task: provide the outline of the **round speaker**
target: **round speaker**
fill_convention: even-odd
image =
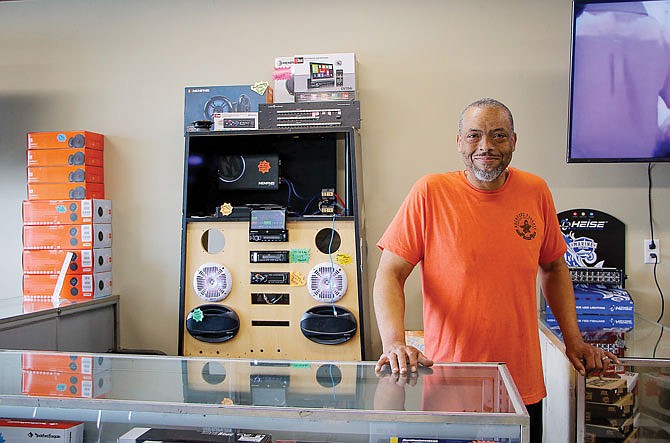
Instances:
[[[301,316],[300,327],[301,331],[305,337],[312,341],[320,344],[331,345],[343,343],[351,339],[355,334],[357,330],[357,322],[353,313],[342,307],[333,305],[321,305],[310,308]]]
[[[211,304],[202,305],[190,311],[186,320],[186,329],[191,336],[200,341],[211,343],[219,343],[227,341],[233,338],[239,330],[240,322],[238,315],[231,309],[223,305]]]
[[[86,196],[86,189],[82,186],[78,186],[75,188],[70,190],[69,193],[69,198],[75,200],[81,200],[85,198]]]
[[[308,291],[313,298],[320,302],[335,302],[341,299],[345,295],[348,285],[348,281],[344,271],[340,266],[327,262],[318,264],[310,270],[307,279],[307,287]]]
[[[85,162],[85,155],[83,152],[79,151],[70,155],[68,158],[68,164],[71,165],[83,165]]]
[[[196,294],[205,301],[213,302],[223,300],[230,292],[232,288],[232,277],[230,272],[222,265],[215,263],[205,263],[198,268],[194,274],[193,281],[193,287]]]
[[[244,175],[246,168],[246,161],[242,155],[230,155],[226,156],[222,156],[219,161],[219,167],[217,171],[217,175],[220,180],[227,183],[232,183],[240,179]]]
[[[234,107],[232,103],[227,97],[223,96],[211,96],[207,101],[204,106],[204,113],[205,119],[213,121],[214,113],[222,113],[233,112],[235,111]]]
[[[85,138],[83,134],[77,134],[72,137],[69,138],[68,142],[68,146],[71,148],[75,148],[79,149],[84,147],[85,143]]]
[[[69,182],[73,182],[80,183],[85,181],[85,171],[82,169],[77,169],[74,171],[70,172],[68,176],[68,180]]]

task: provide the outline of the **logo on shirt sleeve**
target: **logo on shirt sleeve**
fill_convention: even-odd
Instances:
[[[525,240],[530,240],[534,239],[537,233],[536,223],[535,222],[530,215],[522,212],[522,213],[517,214],[514,220],[514,224],[515,230],[518,235]]]

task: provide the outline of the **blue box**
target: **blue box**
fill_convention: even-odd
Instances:
[[[574,289],[576,310],[578,315],[582,314],[593,315],[627,315],[632,316],[634,313],[634,303],[629,293],[624,288],[613,288],[602,285],[597,285],[575,284]],[[551,313],[551,308],[547,305],[547,313]]]
[[[214,113],[247,112],[258,112],[258,105],[262,103],[273,103],[273,90],[265,81],[253,85],[209,86],[185,87],[184,121],[185,133],[193,129],[192,122],[206,120],[214,122]]]
[[[577,321],[580,331],[591,331],[595,330],[618,331],[626,332],[632,330],[634,326],[634,315],[632,314],[620,315],[592,315],[578,314]],[[549,328],[554,328],[558,327],[558,323],[553,314],[547,313],[546,315],[545,322]]]

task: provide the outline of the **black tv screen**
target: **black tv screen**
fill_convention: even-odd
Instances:
[[[571,79],[567,162],[571,163],[584,162],[669,162],[670,156],[670,0],[642,1],[616,1],[574,0],[572,21]]]

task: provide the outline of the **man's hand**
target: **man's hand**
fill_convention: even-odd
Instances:
[[[419,364],[428,367],[433,365],[433,361],[427,357],[415,347],[400,343],[389,346],[380,357],[375,368],[375,372],[380,372],[385,364],[389,365],[392,373],[406,374],[408,372],[416,372]]]
[[[583,376],[593,373],[600,373],[606,370],[611,363],[619,363],[618,359],[614,354],[594,346],[588,344],[581,340],[578,340],[574,343],[566,343],[566,354],[575,369]]]

